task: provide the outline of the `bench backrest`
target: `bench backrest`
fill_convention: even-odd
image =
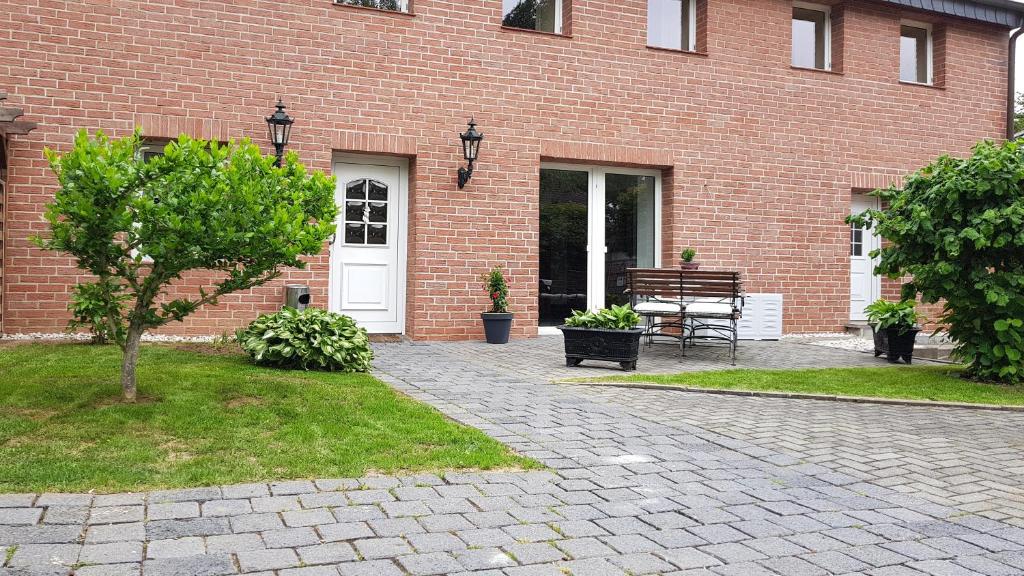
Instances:
[[[743,291],[740,273],[731,271],[710,271],[671,269],[632,268],[627,270],[627,290],[636,297],[683,298],[715,298],[737,300],[742,296]]]

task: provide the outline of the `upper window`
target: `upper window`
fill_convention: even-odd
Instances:
[[[562,18],[563,0],[503,0],[503,26],[561,34],[562,30]]]
[[[390,11],[405,12],[409,12],[409,0],[335,0],[336,4],[359,6],[373,8]]]
[[[696,51],[696,0],[648,0],[648,46],[691,51]]]
[[[826,6],[796,2],[793,7],[792,26],[792,65],[796,67],[826,70],[831,69],[831,33],[830,8]]]
[[[932,57],[933,47],[931,27],[927,24],[913,23],[903,23],[901,27],[900,48],[900,81],[923,84],[932,84]]]

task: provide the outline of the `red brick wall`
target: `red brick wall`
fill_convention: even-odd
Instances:
[[[502,29],[500,0],[417,0],[414,17],[332,5],[330,0],[200,2],[193,0],[50,1],[0,0],[0,85],[40,128],[12,142],[2,323],[6,332],[57,331],[65,324],[68,289],[81,278],[70,259],[31,248],[29,235],[46,231],[40,212],[55,190],[41,153],[44,146],[67,150],[78,127],[124,135],[139,124],[152,136],[253,137],[265,144],[264,117],[281,94],[298,120],[291,145],[311,167],[328,171],[333,151],[397,154],[413,158],[407,331],[419,339],[480,338],[478,314],[487,304],[477,278],[494,262],[509,266],[517,335],[531,334],[536,323],[538,168],[541,158],[633,163],[665,168],[664,253],[673,257],[682,246],[694,246],[706,267],[742,269],[750,290],[785,293],[787,332],[838,331],[849,318],[848,230],[844,222],[852,189],[873,179],[898,177],[941,153],[965,153],[975,140],[1002,135],[1007,31],[964,21],[944,21],[944,89],[898,84],[899,10],[870,2],[849,2],[842,12],[842,75],[790,68],[790,3],[782,0],[708,0],[703,55],[646,49],[646,0],[571,0],[571,38]],[[274,285],[231,297],[166,330],[194,334],[220,334],[280,305],[283,281],[309,282],[318,302],[326,303],[327,256],[318,256],[307,271],[293,271]],[[472,114],[487,135],[473,181],[461,192],[454,184],[461,157],[457,135]],[[929,15],[905,13],[918,21]]]

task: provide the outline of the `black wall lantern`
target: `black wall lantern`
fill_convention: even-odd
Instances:
[[[270,116],[266,117],[271,141],[275,148],[276,154],[275,166],[280,167],[282,162],[285,148],[289,142],[291,129],[294,119],[284,112],[286,107],[280,97],[276,106],[277,110]]]
[[[464,133],[460,134],[460,138],[462,142],[464,157],[468,164],[468,168],[460,168],[458,172],[458,185],[459,189],[463,189],[470,179],[473,172],[473,165],[478,157],[480,143],[483,139],[484,135],[476,130],[476,124],[473,118],[468,123],[469,129]]]

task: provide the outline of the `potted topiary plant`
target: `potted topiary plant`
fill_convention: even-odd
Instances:
[[[875,348],[874,352],[876,357],[886,354],[889,363],[897,363],[900,358],[907,364],[911,364],[917,335],[922,329],[917,323],[924,318],[915,309],[916,304],[915,300],[905,300],[898,302],[891,302],[880,299],[864,308],[873,331]]]
[[[513,314],[508,311],[508,299],[509,292],[502,266],[497,264],[487,273],[483,275],[484,286],[491,304],[491,310],[481,314],[485,331],[486,341],[491,344],[506,344],[509,340],[513,318]]]
[[[559,329],[563,332],[567,366],[577,366],[584,360],[596,360],[618,362],[625,371],[635,370],[638,357],[640,340],[643,330],[636,327],[642,318],[628,305],[618,306],[614,305],[609,309],[603,309],[595,312],[575,310]]]
[[[680,255],[680,267],[684,270],[695,270],[699,269],[700,264],[694,261],[697,252],[692,248],[685,248]]]

